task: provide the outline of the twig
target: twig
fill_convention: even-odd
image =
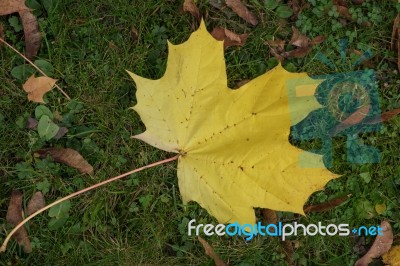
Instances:
[[[15,52],[22,57],[37,70],[43,75],[46,77],[48,77],[41,69],[37,67],[34,63],[21,53],[17,50],[11,45],[1,38],[0,37],[0,41],[3,43]],[[61,88],[61,87],[56,84],[55,83],[55,87],[69,100],[71,100],[71,99]]]
[[[176,156],[160,161],[141,167],[120,175],[106,180],[81,190],[73,193],[50,204],[40,209],[26,218],[13,229],[8,235],[4,241],[0,249],[0,253],[5,252],[8,242],[18,229],[22,227],[26,223],[33,218],[39,214],[60,203],[70,199],[74,197],[89,191],[99,187],[117,180],[129,175],[143,170],[149,168],[169,162],[173,161],[179,158],[180,154],[176,155]]]

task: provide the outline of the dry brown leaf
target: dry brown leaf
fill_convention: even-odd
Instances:
[[[367,118],[361,122],[365,125],[373,125],[384,122],[388,121],[399,114],[400,114],[400,108],[398,108],[386,112],[384,113],[373,117]],[[337,135],[336,134],[341,131],[335,132],[335,129],[330,132],[331,136]],[[362,129],[360,128],[359,128],[360,130]]]
[[[6,15],[17,12],[29,10],[29,8],[27,8],[25,4],[25,0],[1,0],[0,3],[0,15]]]
[[[209,0],[209,4],[215,8],[219,10],[229,19],[236,16],[236,13],[233,12],[232,9],[228,8],[225,2],[225,0]]]
[[[217,40],[222,41],[224,40],[226,36],[225,33],[225,29],[223,28],[217,27],[212,30],[211,35]]]
[[[293,21],[297,20],[297,18],[300,12],[304,9],[308,7],[309,7],[309,3],[306,2],[308,1],[300,0],[289,0],[287,4],[289,8],[293,11],[293,15],[289,18]]]
[[[293,32],[292,37],[289,43],[295,46],[300,47],[308,47],[310,41],[308,37],[300,32],[296,27],[292,26],[292,30]]]
[[[210,244],[205,240],[199,236],[198,235],[198,239],[202,245],[207,255],[213,259],[216,266],[227,266],[227,265],[219,256],[214,250]]]
[[[255,26],[258,24],[258,20],[256,16],[253,12],[249,11],[247,7],[239,0],[226,0],[226,5],[232,9],[236,14],[242,18],[247,22]]]
[[[292,242],[288,240],[283,240],[285,241],[280,241],[280,244],[283,249],[285,253],[285,259],[288,264],[289,265],[293,265],[293,256],[294,252]],[[266,224],[276,224],[278,223],[278,219],[277,212],[273,210],[267,208],[263,208],[262,211],[262,217]],[[269,228],[269,232],[271,233],[275,233],[273,228]]]
[[[341,23],[341,24],[346,25],[347,23],[347,21],[345,20],[352,21],[353,21],[353,19],[349,11],[347,3],[345,0],[332,0],[333,5],[335,5],[340,18],[344,19],[343,20],[339,19]],[[365,23],[364,27],[365,26],[369,23]]]
[[[301,8],[300,7],[300,2],[304,2],[303,1],[295,0],[288,0],[287,4],[290,9],[292,10],[293,14],[290,19],[297,18],[298,14],[299,13]]]
[[[285,57],[280,54],[276,49],[272,48],[270,48],[270,51],[273,56],[282,64],[284,63]]]
[[[196,20],[198,22],[199,22],[201,18],[199,10],[193,0],[185,0],[183,5],[183,9],[185,12],[189,12]]]
[[[27,216],[28,216],[34,213],[45,206],[45,202],[43,194],[40,192],[36,192],[32,197],[28,203],[27,208],[25,212]]]
[[[284,47],[286,42],[284,40],[278,39],[274,39],[276,40],[267,40],[267,41],[263,43],[266,44],[270,46],[270,51],[273,56],[282,64],[283,64],[285,59],[281,54],[285,52],[285,51]]]
[[[238,35],[226,29],[225,28],[225,33],[227,38],[225,38],[224,45],[224,47],[225,49],[231,46],[243,46],[246,42],[249,35],[249,33],[245,33]]]
[[[293,27],[292,28],[293,34],[291,39],[289,43],[297,47],[296,49],[287,52],[283,52],[279,54],[285,58],[301,58],[305,56],[311,51],[312,47],[314,44],[318,44],[324,41],[324,37],[322,36],[318,36],[311,41],[310,40],[307,36],[301,33],[297,28]]]
[[[342,124],[349,125],[354,125],[360,123],[368,114],[371,107],[370,105],[367,105],[360,108],[355,112],[348,117],[343,121],[342,120]]]
[[[70,148],[49,148],[45,149],[42,149],[38,151],[38,155],[39,154],[41,158],[46,158],[49,154],[53,159],[53,160],[58,162],[63,163],[71,167],[75,168],[80,171],[79,172],[87,174],[92,174],[93,172],[93,167],[76,151]]]
[[[294,265],[293,262],[294,249],[293,246],[292,241],[288,240],[285,240],[280,242],[281,246],[282,247],[285,254],[285,259],[287,263],[287,265]]]
[[[35,78],[33,74],[23,85],[23,89],[28,93],[28,100],[39,103],[45,103],[43,99],[44,94],[52,89],[55,84],[57,80],[47,77],[39,77]]]
[[[313,205],[309,205],[304,207],[304,211],[305,213],[316,212],[322,212],[330,210],[341,204],[345,201],[350,198],[351,194],[347,194],[349,195],[342,196],[331,200],[327,202],[322,203]]]
[[[384,113],[380,115],[370,118],[366,119],[364,122],[364,123],[369,124],[377,124],[381,122],[385,122],[388,121],[399,114],[400,114],[400,108],[396,108],[396,109],[391,110]]]
[[[293,34],[289,44],[296,46],[298,48],[286,52],[284,48],[285,41],[279,39],[273,40],[269,40],[264,43],[270,46],[270,51],[273,56],[283,64],[285,58],[301,58],[307,55],[311,50],[313,45],[322,43],[326,38],[323,36],[318,36],[311,40],[305,35],[300,32],[296,27],[292,27]]]
[[[278,39],[274,39],[276,40],[268,40],[263,44],[266,44],[273,48],[277,48],[278,53],[279,51],[283,52],[284,50],[284,46],[286,42],[284,40]]]
[[[38,23],[36,17],[29,11],[20,11],[19,14],[21,18],[22,24],[24,31],[26,49],[25,51],[26,57],[31,59],[32,58],[38,53],[40,46],[42,37],[41,34],[38,29]]]
[[[263,220],[264,220],[266,224],[276,224],[278,223],[278,219],[277,212],[273,210],[265,208],[262,209],[262,214]],[[274,228],[271,227],[267,230],[271,233],[275,233],[274,230],[275,232]]]
[[[383,235],[377,235],[373,244],[369,250],[363,257],[356,261],[355,266],[366,266],[375,258],[377,258],[381,256],[390,250],[391,247],[393,242],[393,234],[392,229],[390,223],[386,221],[382,221],[380,225],[381,226]]]
[[[345,6],[340,5],[336,6],[337,8],[337,12],[339,13],[339,17],[345,18],[346,19],[350,21],[354,20],[353,19],[350,13],[348,8]]]
[[[400,246],[393,246],[387,253],[382,256],[383,262],[388,265],[393,266],[400,266]]]
[[[285,241],[280,241],[280,244],[285,254],[285,259],[288,264],[289,265],[293,265],[293,257],[294,251],[293,247],[292,242],[288,240],[283,240]],[[277,212],[273,210],[266,208],[264,208],[260,211],[262,211],[262,215],[263,219],[266,224],[276,224],[278,223],[278,219]],[[272,227],[268,229],[270,233],[276,233],[274,229]]]
[[[230,40],[241,45],[243,45],[242,41],[239,35],[238,35],[233,32],[226,29],[224,29],[225,36]]]
[[[276,211],[270,209],[264,208],[262,210],[262,216],[265,222],[269,224],[276,224],[278,221],[278,219]]]
[[[214,38],[220,41],[224,41],[224,49],[225,49],[231,46],[243,46],[246,42],[247,39],[249,35],[250,34],[246,33],[239,35],[227,29],[223,28],[215,27],[211,33],[211,34]]]
[[[310,43],[312,45],[319,44],[325,41],[326,38],[325,37],[320,35],[321,36],[318,36],[311,40]]]
[[[311,46],[306,46],[308,47],[300,47],[290,51],[282,53],[281,55],[286,58],[301,58],[306,56],[311,50]]]
[[[34,57],[37,53],[39,49],[41,41],[41,34],[39,30],[38,23],[36,17],[32,13],[30,9],[25,6],[25,0],[0,0],[0,15],[7,15],[13,13],[18,12],[21,18],[23,29],[24,27],[24,32],[26,47],[26,57],[30,59]]]
[[[395,19],[393,25],[392,33],[391,38],[391,50],[394,51],[395,51],[396,41],[395,43],[396,39],[400,39],[400,36],[398,32],[400,20],[400,14],[398,14]]]
[[[364,119],[368,114],[370,110],[371,106],[367,105],[360,108],[356,111],[347,117],[346,119],[336,126],[335,126],[331,132],[331,136],[334,136],[346,129],[363,121]]]
[[[20,191],[16,190],[13,190],[11,196],[10,202],[7,213],[6,218],[7,222],[15,226],[19,224],[19,223],[23,221],[22,212],[22,201],[23,195]],[[27,231],[26,231],[25,227],[21,227],[13,236],[14,240],[20,245],[23,246],[25,252],[28,253],[32,252],[32,248]]]

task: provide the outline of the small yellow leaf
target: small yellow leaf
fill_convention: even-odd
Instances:
[[[385,212],[386,210],[386,204],[384,203],[382,204],[376,204],[375,206],[375,210],[377,213],[379,215]]]
[[[178,45],[168,44],[169,52],[166,72],[163,77],[157,80],[150,80],[129,72],[137,87],[137,105],[133,108],[140,116],[146,127],[146,131],[134,137],[165,151],[179,153],[178,170],[179,186],[183,202],[196,201],[221,223],[233,222],[255,224],[254,208],[258,207],[304,214],[303,205],[312,193],[323,188],[328,181],[339,176],[325,169],[321,155],[305,152],[289,144],[290,126],[297,123],[306,117],[309,112],[321,107],[313,95],[305,97],[296,97],[294,91],[288,94],[288,83],[298,85],[313,84],[321,82],[312,79],[305,73],[289,73],[281,65],[250,81],[236,90],[228,89],[223,43],[214,39],[208,32],[203,21],[198,30],[194,32],[186,42]]]
[[[384,263],[391,266],[400,266],[400,246],[393,246],[387,253],[382,256],[383,260]]]
[[[39,77],[35,78],[33,74],[23,85],[23,89],[28,93],[28,100],[39,103],[44,103],[43,97],[45,93],[51,90],[55,84],[57,80],[47,77]]]

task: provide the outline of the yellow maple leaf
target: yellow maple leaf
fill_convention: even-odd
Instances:
[[[393,246],[387,253],[382,256],[383,260],[384,263],[393,266],[400,266],[400,246]]]
[[[338,176],[325,169],[321,155],[307,153],[291,145],[288,140],[290,125],[299,122],[311,111],[320,107],[311,92],[311,97],[302,97],[288,96],[286,86],[288,80],[304,84],[312,80],[304,73],[289,73],[280,66],[254,79],[237,90],[228,89],[224,55],[223,42],[215,40],[208,32],[203,21],[198,30],[194,32],[186,42],[176,45],[168,43],[169,53],[166,71],[163,77],[157,80],[147,79],[129,72],[137,87],[136,95],[138,103],[133,108],[140,116],[146,127],[146,131],[134,137],[163,150],[182,154],[178,161],[178,175],[180,192],[184,203],[195,200],[221,223],[236,222],[242,224],[255,222],[254,206],[283,211],[289,211],[303,214],[303,205],[312,193],[323,188],[328,181]],[[303,159],[312,164],[314,168],[305,168],[298,162],[301,154]],[[290,104],[290,111],[288,103],[290,97]]]

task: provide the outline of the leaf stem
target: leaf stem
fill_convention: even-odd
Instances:
[[[127,176],[134,173],[141,171],[145,169],[150,168],[169,162],[179,159],[180,154],[178,154],[173,157],[150,164],[130,171],[120,175],[111,178],[91,186],[73,193],[50,204],[40,209],[26,218],[13,229],[7,236],[2,245],[0,249],[0,253],[5,252],[9,241],[16,231],[20,228],[26,223],[39,214],[43,212],[60,203],[70,199],[74,197],[89,191],[99,187],[117,180]]]
[[[41,69],[37,67],[34,63],[21,53],[17,50],[11,45],[7,42],[1,38],[0,37],[0,42],[4,43],[7,46],[23,58],[37,70],[43,75],[46,77],[48,77]],[[71,99],[61,88],[61,87],[56,84],[54,85],[68,100],[72,100]]]

